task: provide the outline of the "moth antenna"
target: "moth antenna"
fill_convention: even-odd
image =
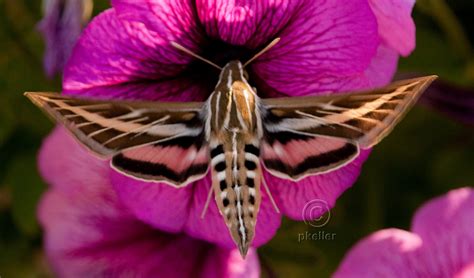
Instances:
[[[200,219],[204,219],[205,216],[207,211],[208,206],[209,206],[212,194],[212,185],[209,189],[205,205],[202,212],[200,217],[202,218]]]
[[[221,67],[207,59],[204,58],[193,52],[181,45],[173,41],[171,41],[170,44],[177,49],[186,53],[216,68],[220,70],[222,70],[222,67]]]
[[[262,182],[264,187],[274,208],[277,213],[280,213],[280,211],[274,200],[270,191],[266,183],[264,175],[262,173],[261,177],[262,175]]]
[[[243,66],[244,68],[253,61],[266,52],[270,49],[280,41],[280,39],[281,38],[277,37],[266,46],[266,47],[256,54],[250,59],[246,62],[245,62]]]

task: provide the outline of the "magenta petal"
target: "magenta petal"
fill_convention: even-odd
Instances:
[[[466,188],[455,189],[443,196],[433,199],[418,210],[413,220],[412,227],[412,231],[420,236],[423,240],[424,244],[430,248],[430,253],[434,256],[427,256],[428,263],[438,265],[437,273],[455,273],[460,270],[460,266],[466,266],[471,263],[474,264],[474,188]]]
[[[387,85],[392,79],[397,69],[399,57],[398,53],[393,49],[383,43],[378,47],[376,55],[373,58],[369,67],[365,70],[364,74],[370,81],[370,87],[375,88],[381,87]]]
[[[255,278],[260,277],[260,267],[257,253],[254,249],[250,249],[248,253],[244,262],[243,261],[241,255],[237,249],[228,250],[219,248],[218,250],[217,248],[213,250],[219,256],[219,260],[215,261],[207,260],[203,268],[202,277],[216,278],[225,277],[232,278],[244,278],[248,277]],[[222,267],[226,275],[219,274],[215,270],[216,264]]]
[[[149,29],[142,23],[117,19],[116,10],[110,9],[97,16],[84,31],[68,63],[64,73],[63,89],[67,93],[87,95],[97,94],[101,96],[148,99],[167,98],[173,94],[179,95],[183,90],[195,90],[191,81],[185,82],[179,79],[179,75],[191,58],[189,55],[184,55],[170,45],[170,38],[163,38],[161,33]],[[172,35],[174,30],[168,30]],[[193,99],[204,98],[200,96]]]
[[[391,48],[395,50],[400,54],[407,57],[415,47],[415,25],[411,16],[412,10],[416,0],[368,0],[377,18],[379,34],[385,43]]]
[[[178,232],[182,230],[189,214],[189,204],[193,196],[193,185],[191,184],[184,188],[180,189],[175,188],[163,183],[159,183],[139,181],[128,177],[111,169],[110,172],[111,182],[123,204],[124,204],[141,220],[158,229],[170,232]]]
[[[451,191],[447,194],[430,201],[417,211],[413,221],[413,232],[408,232],[396,229],[386,229],[377,232],[360,241],[347,254],[336,272],[334,277],[427,277],[472,277],[474,270],[474,188],[462,188]]]
[[[429,277],[427,276],[417,276],[416,266],[416,251],[422,244],[422,240],[417,235],[398,229],[386,229],[375,233],[364,239],[351,249],[345,256],[337,271],[333,276],[334,278],[365,277],[369,278],[386,277]]]
[[[168,58],[169,54],[174,56],[176,49],[172,48],[169,43],[173,41],[177,42],[186,47],[193,49],[203,37],[196,15],[194,1],[170,0],[111,0],[112,4],[117,13],[118,17],[122,20],[130,22],[135,22],[145,25],[148,30],[152,31],[156,40],[163,47],[155,54]]]
[[[43,142],[38,159],[39,169],[42,176],[48,184],[66,191],[75,191],[77,187],[92,187],[96,184],[103,184],[108,182],[109,162],[95,158],[68,133],[64,127],[56,127],[53,131]]]
[[[202,211],[208,194],[211,182],[209,176],[204,180],[196,183],[193,192],[193,202],[190,207],[190,212],[186,227],[186,232],[195,237],[219,244],[224,246],[231,247],[236,246],[231,238],[227,227],[218,209],[213,196],[204,219],[200,217]],[[258,217],[256,228],[256,235],[252,243],[253,246],[261,246],[270,240],[275,234],[281,222],[281,216],[277,214],[267,197],[266,192],[262,192],[262,201]]]
[[[147,82],[125,83],[122,84],[92,87],[86,89],[70,90],[64,91],[69,94],[77,94],[83,97],[87,97],[89,96],[97,98],[114,99],[124,99],[156,101],[203,101],[209,95],[209,91],[198,84],[194,83],[188,77],[178,77],[167,81],[157,82]]]
[[[474,189],[466,187],[450,191],[449,193],[440,197],[434,199],[427,203],[417,211],[413,220],[412,229],[415,232],[419,234],[425,239],[430,239],[434,240],[439,239],[446,227],[451,227],[450,233],[454,233],[456,232],[453,228],[465,229],[469,231],[474,243],[474,216]]]
[[[258,259],[254,250],[250,250],[246,261],[236,257],[234,250],[221,249],[208,243],[194,239],[182,234],[169,234],[153,229],[137,220],[118,203],[109,184],[94,184],[92,189],[78,186],[73,194],[56,189],[51,190],[43,197],[39,210],[40,221],[45,231],[45,245],[48,258],[58,276],[63,277],[217,277],[242,277],[244,271],[248,273],[253,277],[258,277],[259,271]]]
[[[276,90],[287,95],[295,96],[326,91],[340,91],[344,84],[340,84],[341,80],[345,83],[350,76],[356,78],[366,70],[376,52],[379,41],[375,17],[366,0],[343,1],[337,0],[335,1],[305,1],[294,14],[292,19],[279,34],[281,41],[253,65],[254,70],[265,83]]]
[[[434,110],[464,124],[474,126],[474,90],[454,84],[445,80],[438,80],[428,88],[427,92],[423,94],[420,100],[420,103],[425,105]]]
[[[235,245],[232,240],[227,227],[222,217],[219,212],[213,195],[209,204],[205,217],[201,219],[201,214],[203,210],[211,184],[211,179],[209,174],[207,177],[194,183],[192,195],[192,200],[189,204],[188,210],[189,214],[186,220],[185,232],[191,236],[212,242],[228,248],[234,247]]]
[[[370,152],[369,150],[364,150],[353,162],[341,168],[330,173],[307,177],[297,182],[281,179],[273,176],[267,172],[265,178],[270,189],[277,198],[277,203],[284,215],[296,220],[307,220],[303,214],[305,205],[314,200],[320,200],[328,204],[328,208],[332,208],[339,196],[355,182],[360,173],[363,162],[366,160]],[[311,216],[316,218],[327,211],[322,211],[318,214],[311,213]]]
[[[268,42],[276,37],[277,33],[289,22],[294,14],[296,9],[301,8],[298,1],[275,0],[253,1],[203,0],[197,0],[196,5],[198,16],[204,27],[207,33],[210,37],[217,38],[230,44],[239,45],[246,45],[247,47],[254,48]]]

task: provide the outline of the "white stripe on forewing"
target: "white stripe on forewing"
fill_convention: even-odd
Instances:
[[[337,125],[361,132],[361,130],[351,125],[334,121],[328,120],[327,117],[318,117],[318,116],[302,112],[298,110],[294,111],[298,114],[305,116],[308,118],[310,118],[319,122],[319,125],[324,125],[333,124]],[[300,119],[286,119],[291,122],[295,122],[293,126],[299,126],[300,124],[304,124],[302,120]]]
[[[107,126],[95,131],[88,134],[87,133],[87,137],[91,138],[92,137],[108,130],[115,129],[119,129],[117,128],[121,125],[132,123],[138,123],[142,121],[146,120],[150,117],[146,116],[144,117],[133,120],[129,122],[123,122],[120,124],[116,126]]]
[[[142,126],[136,129],[125,132],[120,134],[112,138],[101,144],[106,145],[118,139],[126,136],[130,134],[131,133],[136,133],[130,139],[135,138],[147,132],[149,127],[150,127],[163,121],[167,120],[169,117],[169,115],[167,115],[150,123]]]
[[[393,93],[383,95],[375,100],[370,102],[366,103],[360,107],[355,109],[350,109],[346,111],[336,115],[331,115],[324,117],[325,120],[341,123],[351,119],[360,117],[372,111],[374,111],[385,103],[389,100],[398,95],[406,91],[406,89],[413,86],[413,83],[408,85],[402,86],[398,88]]]
[[[153,112],[149,110],[151,109],[137,109],[133,110],[133,108],[128,108],[131,109],[132,109],[132,111],[123,115],[121,115],[110,119],[127,120],[125,119],[135,118],[140,116],[144,114],[144,113],[151,112]]]
[[[111,119],[105,118],[96,113],[92,113],[79,107],[71,106],[60,100],[50,99],[46,100],[53,103],[59,106],[59,108],[68,110],[74,113],[82,116],[85,120],[96,123],[101,126],[107,127],[114,126],[117,131],[126,132],[130,132],[130,130],[134,130],[142,128],[144,125],[132,122],[128,122],[124,123],[123,121],[112,118]],[[167,125],[152,127],[146,132],[151,135],[166,136],[174,135],[178,133],[184,133],[188,128],[183,124],[170,124],[172,125]]]
[[[366,103],[360,107],[355,109],[348,109],[344,112],[331,114],[327,116],[321,117],[302,112],[298,110],[295,112],[312,120],[307,121],[299,118],[293,118],[285,119],[281,122],[277,124],[267,126],[268,129],[281,130],[286,129],[299,130],[334,124],[358,131],[362,131],[354,126],[343,123],[355,118],[365,120],[362,116],[372,111],[374,111],[392,98],[406,91],[406,89],[413,86],[413,83],[399,88],[395,91],[389,94],[385,94],[373,101]]]

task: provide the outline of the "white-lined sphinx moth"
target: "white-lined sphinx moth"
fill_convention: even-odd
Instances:
[[[54,119],[64,125],[74,136],[94,153],[105,158],[111,158],[111,166],[123,174],[140,180],[163,182],[179,188],[203,177],[211,168],[212,176],[212,185],[217,205],[241,254],[245,256],[254,236],[257,217],[261,200],[262,166],[275,176],[296,181],[305,177],[334,170],[352,161],[358,154],[360,149],[370,148],[386,136],[436,76],[430,76],[396,82],[382,89],[357,93],[271,99],[260,99],[247,81],[244,66],[238,61],[231,61],[222,70],[215,89],[206,102],[195,102],[185,103],[116,101],[85,99],[51,93],[26,93],[27,97]]]

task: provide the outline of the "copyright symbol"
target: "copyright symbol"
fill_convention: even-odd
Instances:
[[[323,227],[329,222],[330,218],[330,208],[327,202],[323,200],[319,199],[313,199],[307,203],[304,207],[302,212],[302,216],[304,223],[313,227]]]

